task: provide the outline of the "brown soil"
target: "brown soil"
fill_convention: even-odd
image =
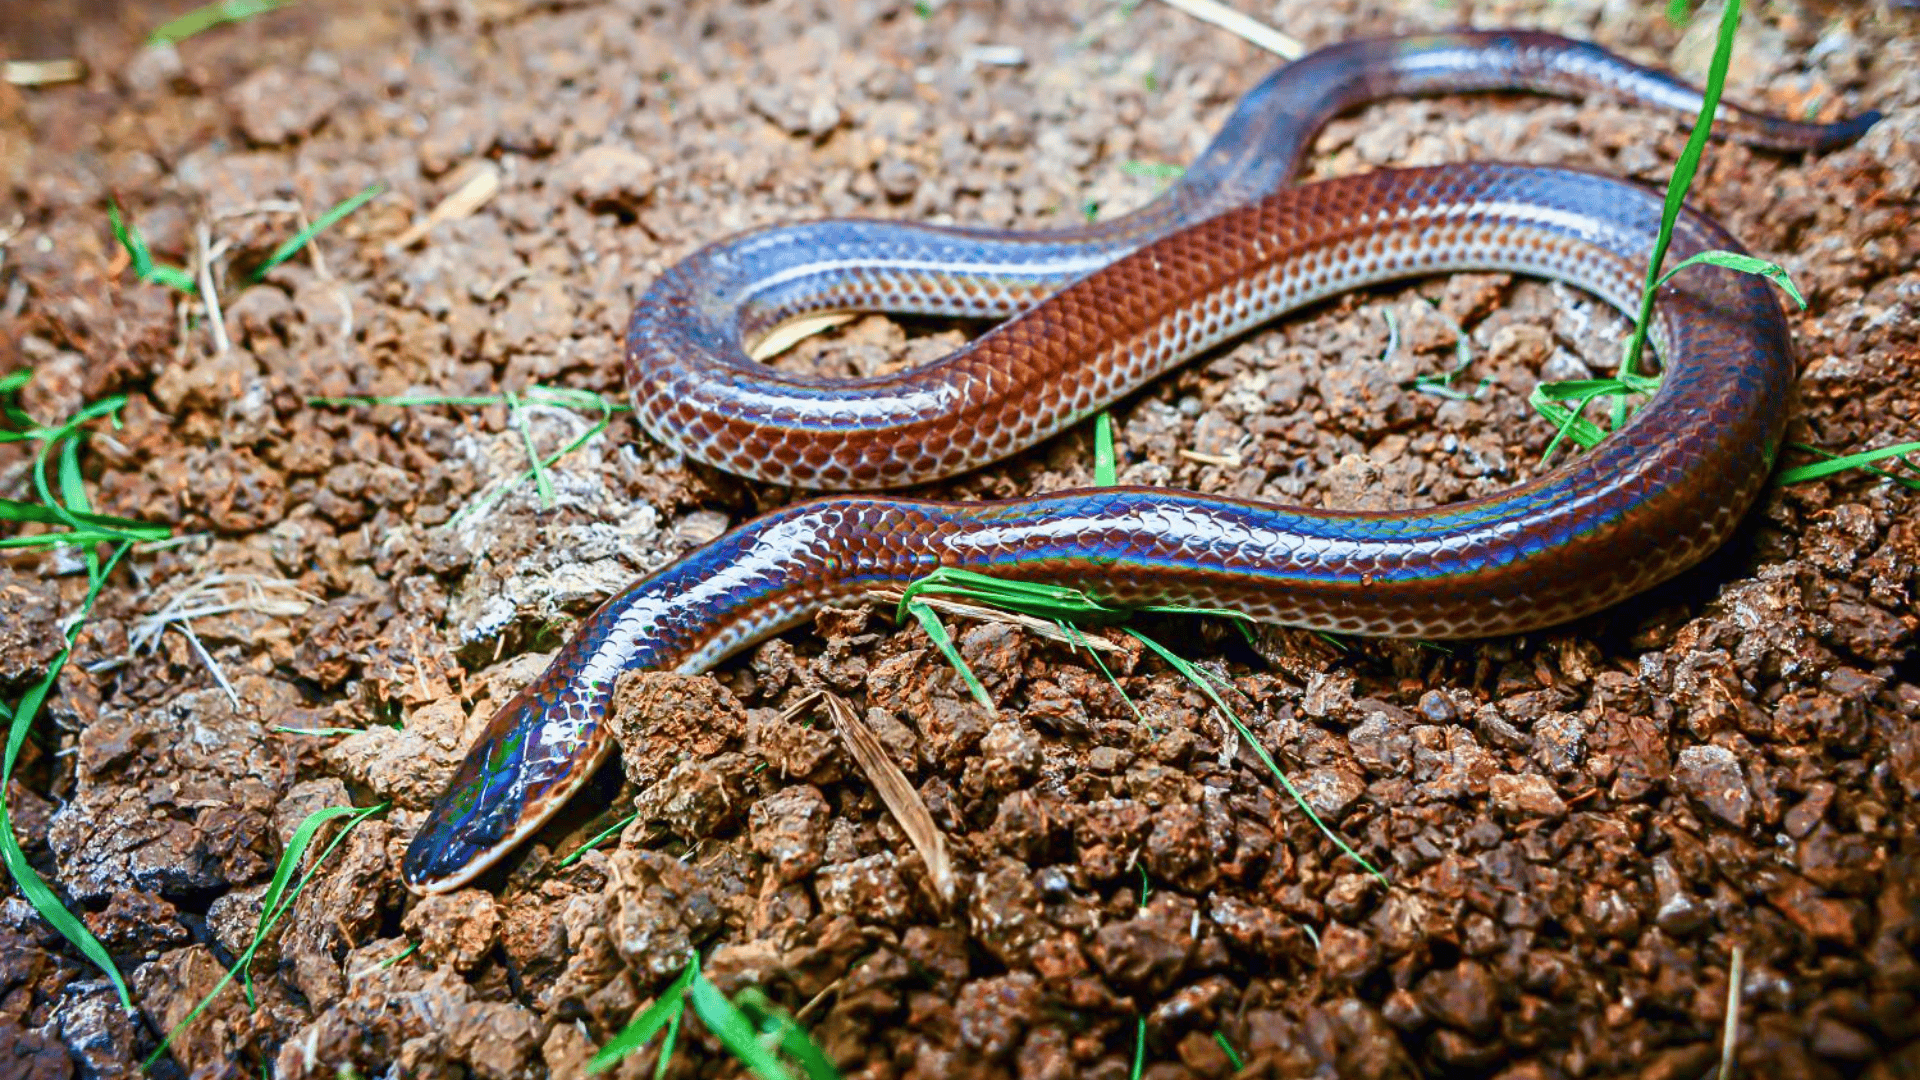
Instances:
[[[565,869],[557,861],[614,818],[592,798],[482,888],[423,902],[398,886],[398,855],[474,728],[593,604],[634,576],[787,496],[676,461],[622,420],[553,470],[551,506],[528,483],[477,515],[460,509],[592,421],[557,409],[434,408],[312,406],[313,395],[500,392],[547,383],[618,393],[617,334],[644,283],[697,245],[749,225],[848,213],[1040,228],[1144,202],[1157,184],[1122,163],[1185,161],[1273,59],[1163,6],[546,0],[302,3],[155,53],[139,36],[190,3],[8,5],[0,43],[9,58],[83,58],[82,83],[0,90],[0,357],[36,370],[26,407],[49,420],[112,392],[130,396],[122,430],[100,429],[80,459],[101,511],[173,524],[182,542],[137,552],[108,587],[23,755],[9,798],[27,853],[131,974],[137,1014],[13,892],[0,892],[0,1076],[125,1076],[244,950],[283,843],[320,806],[394,804],[347,836],[255,962],[257,1010],[230,987],[176,1042],[160,1075],[569,1076],[697,953],[723,990],[754,984],[801,1020],[849,1077],[1127,1077],[1141,1017],[1152,1080],[1236,1075],[1702,1076],[1717,1063],[1733,951],[1741,952],[1739,1075],[1920,1076],[1920,673],[1915,646],[1920,497],[1860,473],[1771,493],[1727,551],[1655,594],[1561,631],[1438,649],[1274,633],[1255,650],[1195,619],[1156,622],[1160,637],[1232,679],[1234,704],[1322,815],[1392,879],[1384,888],[1320,836],[1185,682],[1136,648],[1109,660],[1138,714],[1081,654],[1004,624],[955,624],[998,714],[974,706],[919,631],[868,613],[832,613],[699,679],[648,677],[628,707],[631,828]],[[1532,472],[1549,434],[1524,405],[1532,381],[1608,365],[1621,323],[1565,289],[1480,275],[1345,298],[1186,367],[1116,409],[1124,478],[1328,506],[1397,506],[1494,490]],[[1813,161],[1716,147],[1694,198],[1806,290],[1797,439],[1843,452],[1920,432],[1920,55],[1909,10],[1784,2],[1751,14],[1731,93],[1780,113],[1889,112],[1860,145]],[[1658,182],[1683,141],[1679,123],[1618,107],[1508,98],[1388,103],[1331,126],[1316,172],[1473,157],[1568,163]],[[0,675],[11,699],[45,670],[86,584],[68,557],[15,553],[0,568]],[[1706,35],[1667,26],[1654,4],[1506,0],[1473,6],[1474,23],[1544,26],[1697,73]],[[166,261],[189,261],[200,225],[218,247],[227,349],[172,291],[134,280],[106,225],[111,192]],[[952,866],[938,874],[822,709],[785,710],[821,688],[846,696],[927,807]],[[867,319],[782,361],[856,372],[948,348],[959,329]],[[1455,6],[1288,0],[1275,21],[1310,42],[1449,25]],[[1080,431],[941,490],[982,498],[1088,483],[1089,437]],[[378,180],[388,191],[257,285],[245,272],[310,216]],[[1448,368],[1464,332],[1487,393],[1460,403],[1408,388],[1413,375]],[[693,1023],[668,1076],[742,1074]],[[150,639],[142,621],[199,584],[220,611]],[[496,186],[477,209],[430,223],[429,211],[467,185]],[[7,459],[6,494],[28,492],[19,456]],[[348,737],[276,733],[278,727],[366,729]],[[652,1076],[652,1048],[619,1074]]]

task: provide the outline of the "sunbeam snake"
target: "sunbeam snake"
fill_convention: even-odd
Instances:
[[[1466,270],[1514,271],[1565,281],[1630,312],[1636,305],[1663,207],[1659,196],[1617,179],[1560,169],[1482,163],[1390,170],[1291,187],[1313,134],[1336,113],[1385,96],[1499,89],[1614,98],[1688,114],[1701,107],[1697,90],[1587,44],[1535,32],[1493,31],[1342,43],[1283,67],[1248,94],[1178,184],[1145,208],[1108,222],[1036,234],[845,219],[761,229],[707,246],[664,273],[639,300],[626,335],[627,374],[641,426],[689,456],[768,483],[833,490],[903,487],[973,469],[1050,437],[1189,358],[1301,306],[1380,281]],[[494,716],[407,849],[403,878],[417,892],[447,891],[471,881],[546,821],[608,756],[613,741],[603,722],[619,672],[644,668],[696,672],[833,604],[949,566],[1077,587],[1111,604],[1180,603],[1239,611],[1261,620],[1356,634],[1448,638],[1502,634],[1559,623],[1611,604],[1695,564],[1726,537],[1769,475],[1794,374],[1786,322],[1766,281],[1712,266],[1693,266],[1661,290],[1652,334],[1665,374],[1654,399],[1596,449],[1532,481],[1491,496],[1431,509],[1363,513],[1302,509],[1177,490],[1118,486],[967,504],[856,494],[797,503],[746,523],[607,600],[537,679]],[[749,345],[802,315],[853,310],[1012,319],[937,362],[893,375],[838,381],[783,373],[749,359]],[[1718,129],[1765,148],[1820,151],[1856,139],[1878,115],[1827,125],[1794,123],[1722,104]],[[1737,243],[1714,223],[1690,211],[1680,216],[1668,262]]]

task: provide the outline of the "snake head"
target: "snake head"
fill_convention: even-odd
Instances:
[[[605,753],[598,715],[562,691],[542,690],[549,681],[544,678],[518,693],[492,718],[421,825],[406,852],[401,873],[406,886],[419,893],[445,892],[469,883],[549,819],[567,797],[589,777]]]

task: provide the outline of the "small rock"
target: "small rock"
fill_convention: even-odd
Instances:
[[[787,884],[802,880],[820,866],[823,860],[827,824],[831,816],[830,807],[821,792],[811,785],[799,785],[783,789],[756,802],[750,811],[749,820],[754,851],[771,861],[777,880]]]
[[[1498,1017],[1499,994],[1491,973],[1484,966],[1474,960],[1465,960],[1451,969],[1431,972],[1421,979],[1416,988],[1416,994],[1424,1010],[1439,1023],[1469,1034],[1484,1036],[1493,1033]]]
[[[1375,712],[1348,732],[1347,740],[1357,762],[1370,773],[1378,776],[1399,774],[1410,767],[1412,739],[1406,727],[1393,723],[1386,714]],[[1430,693],[1444,704],[1446,698]],[[1451,716],[1451,704],[1447,703],[1447,714]]]
[[[1564,775],[1578,767],[1584,755],[1588,725],[1576,714],[1555,713],[1535,723],[1532,730],[1536,758],[1557,775]]]
[[[1389,993],[1381,1008],[1384,1019],[1394,1028],[1404,1031],[1413,1031],[1424,1025],[1428,1018],[1415,995],[1408,990],[1396,989]]]
[[[67,993],[53,1008],[53,1018],[58,1027],[60,1040],[77,1061],[82,1076],[107,1080],[136,1077],[140,1074],[128,1064],[134,1059],[135,1033],[132,1019],[120,1009],[111,994],[97,991],[92,993]]]
[[[913,163],[897,158],[886,158],[876,168],[876,177],[883,191],[890,199],[903,200],[911,197],[917,189],[921,180],[919,170]]]
[[[959,1043],[984,1059],[993,1060],[1007,1056],[1018,1044],[1029,1019],[1040,1012],[1041,998],[1036,978],[1031,973],[1018,972],[970,982],[961,987],[954,1005],[954,1019]]]
[[[989,954],[1010,968],[1026,966],[1032,948],[1050,931],[1044,916],[1042,898],[1038,889],[1029,879],[1024,865],[1010,860],[1003,860],[976,876],[968,908],[968,919],[975,942]]]
[[[1652,864],[1656,905],[1655,921],[1666,933],[1678,935],[1687,933],[1699,927],[1707,919],[1708,911],[1690,895],[1668,856],[1663,854],[1655,857]]]
[[[228,106],[236,112],[239,125],[250,141],[265,145],[276,145],[304,135],[316,129],[341,100],[341,92],[335,82],[275,65],[261,68],[238,83],[227,96]]]
[[[643,786],[655,782],[684,757],[704,758],[715,755],[741,736],[746,725],[746,713],[732,693],[710,676],[689,676],[668,672],[631,672],[619,677],[607,722],[621,745],[621,763],[629,781]]]
[[[1552,337],[1545,328],[1530,324],[1505,325],[1495,331],[1487,347],[1487,357],[1497,365],[1516,365],[1538,368],[1550,354],[1553,346]]]
[[[1420,713],[1435,724],[1451,723],[1458,719],[1458,711],[1452,700],[1440,690],[1429,690],[1423,694],[1418,703]]]
[[[674,834],[689,841],[697,841],[712,836],[734,820],[744,800],[745,779],[751,769],[747,757],[739,753],[723,753],[707,759],[690,758],[673,767],[666,776],[642,791],[634,801],[639,820],[662,823]]]
[[[176,47],[170,43],[156,43],[138,49],[133,56],[121,69],[120,74],[129,89],[139,94],[150,94],[187,80],[187,69]]]
[[[1806,879],[1795,875],[1781,874],[1777,884],[1766,894],[1768,902],[1804,933],[1815,940],[1851,949],[1857,944],[1866,916],[1865,906],[1859,902],[1823,896],[1819,888]]]
[[[571,159],[562,171],[564,188],[575,200],[592,210],[611,210],[623,213],[633,213],[650,197],[656,185],[656,168],[650,159],[628,147],[604,144],[584,149]]]
[[[1373,937],[1364,931],[1333,921],[1321,934],[1319,952],[1322,969],[1327,977],[1344,982],[1359,982],[1380,963],[1380,951]]]
[[[0,1019],[0,1044],[6,1047],[0,1051],[0,1074],[19,1080],[68,1080],[73,1074],[73,1064],[64,1047],[48,1035],[23,1027],[16,1018]]]
[[[749,754],[762,760],[780,777],[805,778],[818,783],[828,783],[840,777],[840,741],[831,731],[820,727],[805,726],[785,719],[772,710],[754,710],[747,724],[747,749]]]
[[[1825,781],[1815,781],[1809,785],[1804,797],[1785,815],[1783,825],[1786,832],[1795,839],[1803,839],[1820,823],[1836,792],[1835,784]]]
[[[1324,768],[1307,773],[1297,784],[1301,796],[1316,814],[1329,821],[1338,820],[1366,791],[1365,780],[1350,771],[1339,768]]]
[[[1196,943],[1192,932],[1194,909],[1193,901],[1174,893],[1158,891],[1133,919],[1108,924],[1099,928],[1089,949],[1090,956],[1117,989],[1135,990],[1158,995],[1174,984],[1193,958]]]
[[[500,916],[493,896],[482,889],[463,889],[452,893],[423,897],[406,915],[402,922],[402,929],[420,943],[420,954],[428,963],[462,972],[471,971],[491,950],[498,937]]]
[[[982,773],[987,789],[995,791],[1010,791],[1032,774],[1039,764],[1040,751],[1037,739],[1024,725],[1010,721],[1001,721],[993,725],[982,740],[980,746]]]
[[[1868,1061],[1879,1051],[1874,1041],[1859,1030],[1830,1016],[1824,1016],[1814,1021],[1810,1035],[1810,1046],[1816,1054],[1824,1058],[1852,1061]]]
[[[1454,799],[1484,795],[1497,766],[1492,756],[1474,737],[1472,733],[1458,726],[1421,725],[1412,728],[1414,777],[1433,799]]]
[[[49,664],[67,645],[59,629],[61,606],[58,588],[49,580],[18,575],[10,569],[0,569],[0,684],[22,685],[44,676]]]
[[[1753,795],[1737,757],[1730,749],[1715,745],[1697,745],[1682,749],[1677,756],[1673,776],[1676,783],[1684,793],[1716,817],[1736,828],[1745,828],[1753,809]]]
[[[821,868],[815,878],[815,887],[822,911],[830,915],[850,916],[863,923],[897,924],[905,920],[911,908],[911,896],[899,875],[893,855],[887,851],[878,854]]]
[[[1212,922],[1237,947],[1261,958],[1276,958],[1296,947],[1306,936],[1296,925],[1287,922],[1270,909],[1217,893],[1211,899],[1208,914]]]
[[[1489,793],[1494,806],[1510,815],[1555,818],[1563,816],[1568,809],[1548,779],[1537,774],[1496,774],[1489,779]]]

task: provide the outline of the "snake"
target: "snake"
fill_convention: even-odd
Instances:
[[[1704,108],[1700,90],[1587,43],[1536,31],[1488,30],[1340,42],[1281,67],[1239,101],[1214,139],[1165,193],[1134,212],[1078,227],[1037,233],[846,218],[760,228],[710,244],[662,272],[640,296],[625,333],[625,372],[640,427],[685,456],[764,483],[828,492],[752,519],[631,585],[585,619],[543,672],[494,714],[419,827],[402,861],[403,883],[422,895],[466,886],[547,822],[613,752],[608,714],[618,676],[634,669],[696,673],[831,606],[950,567],[1077,589],[1110,606],[1183,604],[1341,634],[1436,639],[1489,637],[1551,626],[1597,611],[1680,573],[1724,541],[1767,481],[1782,434],[1795,367],[1783,308],[1762,278],[1709,264],[1688,266],[1659,288],[1650,333],[1663,373],[1653,398],[1597,447],[1504,492],[1431,508],[1365,512],[1303,508],[1160,487],[1108,486],[973,503],[876,494],[964,473],[1048,439],[1187,360],[1290,312],[1374,283],[1463,271],[1513,272],[1566,282],[1631,315],[1638,308],[1664,210],[1661,196],[1624,180],[1572,169],[1480,162],[1385,170],[1297,184],[1314,135],[1335,115],[1383,97],[1494,90],[1601,97],[1686,115]],[[781,370],[753,359],[753,347],[801,318],[860,311],[1004,321],[941,359],[894,373],[839,379]],[[1856,140],[1879,114],[1827,124],[1796,122],[1720,103],[1715,130],[1762,148],[1816,153]],[[1669,261],[1741,246],[1714,221],[1687,209],[1673,222]]]

